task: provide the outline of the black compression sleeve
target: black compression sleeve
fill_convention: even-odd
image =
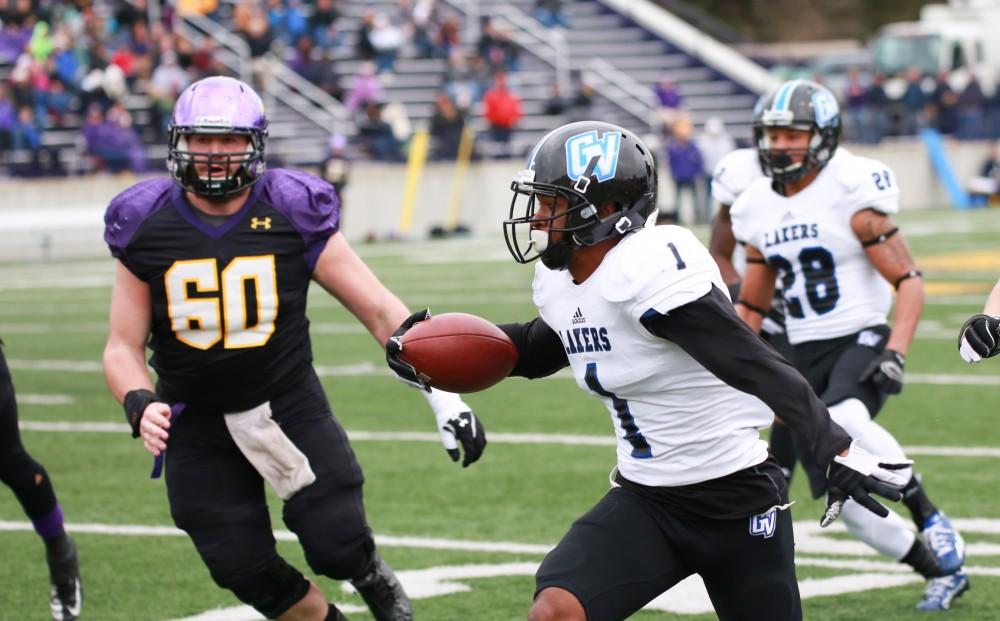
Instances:
[[[674,342],[720,379],[735,388],[758,397],[774,411],[776,415],[807,442],[817,460],[817,465],[825,469],[834,456],[848,447],[851,440],[845,431],[830,418],[827,408],[816,395],[806,380],[794,367],[748,327],[737,315],[733,306],[719,289],[714,288],[700,299],[670,311],[668,316],[649,311],[641,322],[651,333]]]
[[[568,360],[565,348],[559,336],[539,317],[527,323],[515,324],[501,324],[497,326],[511,339],[518,351],[518,361],[510,375],[532,379],[544,377],[552,374],[568,365]]]

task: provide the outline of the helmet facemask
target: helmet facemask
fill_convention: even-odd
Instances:
[[[779,185],[800,180],[812,172],[821,169],[830,161],[838,146],[841,127],[839,107],[834,96],[825,87],[805,80],[794,80],[785,83],[760,98],[755,106],[753,128],[754,140],[762,170]],[[809,132],[810,137],[807,148],[797,149],[772,149],[767,131],[770,127]]]
[[[767,175],[779,183],[793,182],[803,178],[810,172],[821,167],[814,154],[814,148],[819,145],[820,137],[811,126],[772,125],[754,126],[755,141],[762,169]],[[770,138],[767,130],[771,127],[780,127],[810,133],[809,147],[793,149],[788,148],[776,149],[771,149]]]
[[[167,167],[175,182],[189,192],[209,198],[219,199],[241,192],[263,177],[265,170],[264,154],[268,123],[260,97],[250,86],[235,79],[223,76],[214,76],[199,80],[185,89],[176,102],[168,129]],[[245,151],[217,153],[191,150],[194,136],[223,136],[227,135],[247,136],[248,142]],[[207,175],[203,177],[197,172],[199,167],[208,168]]]
[[[185,189],[198,195],[213,198],[221,198],[240,192],[255,183],[262,175],[266,166],[264,160],[264,135],[256,129],[245,129],[225,128],[217,130],[207,130],[203,127],[178,126],[170,128],[168,167],[172,175]],[[195,134],[231,134],[248,136],[246,150],[242,152],[216,153],[191,150],[188,139]],[[197,165],[205,165],[209,171],[206,177],[198,175]],[[217,167],[223,171],[216,172]]]
[[[510,252],[519,263],[527,263],[540,258],[549,269],[563,269],[568,266],[570,254],[575,245],[592,245],[585,242],[586,236],[580,236],[597,221],[597,209],[582,195],[573,190],[563,187],[524,180],[534,175],[532,170],[521,171],[511,185],[513,193],[508,219],[504,223],[505,238]],[[538,197],[549,197],[554,201],[552,214],[544,218],[537,217]],[[561,239],[553,244],[551,240],[551,233],[562,233]],[[559,197],[566,198],[566,209],[561,208]]]

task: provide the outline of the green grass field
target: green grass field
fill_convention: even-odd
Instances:
[[[439,621],[505,621],[524,618],[532,597],[534,568],[571,522],[602,495],[615,457],[609,416],[600,403],[579,391],[570,379],[512,380],[466,398],[482,418],[493,440],[481,462],[465,470],[449,461],[436,438],[433,415],[420,395],[388,376],[380,349],[343,308],[317,289],[310,302],[315,358],[335,411],[350,433],[367,478],[366,509],[385,556],[398,571],[413,596],[416,619]],[[121,409],[108,394],[100,368],[113,263],[110,259],[60,263],[0,265],[0,329],[18,389],[24,444],[49,469],[70,527],[79,543],[85,586],[84,620],[161,621],[198,616],[201,621],[257,618],[240,610],[207,612],[241,605],[213,584],[188,540],[172,530],[162,482],[148,479],[151,457],[121,429]],[[929,297],[919,335],[908,357],[906,390],[887,405],[878,419],[912,450],[931,497],[960,524],[968,542],[972,588],[947,615],[954,620],[1000,620],[1000,435],[996,410],[1000,399],[1000,361],[969,367],[956,356],[955,337],[963,319],[979,309],[1000,270],[1000,212],[907,212],[898,218],[927,278]],[[375,272],[413,308],[472,312],[496,321],[526,320],[536,315],[530,300],[531,269],[510,261],[500,238],[428,243],[404,243],[358,247]],[[800,475],[793,486],[799,562],[806,619],[923,619],[913,608],[924,588],[903,566],[878,557],[840,531],[819,533],[820,504],[810,499]],[[0,621],[47,620],[47,572],[41,545],[11,493],[0,489]],[[634,616],[642,621],[710,619],[694,589],[669,597],[670,603]],[[317,581],[331,599],[346,605],[351,619],[370,619],[359,598],[322,577]],[[282,553],[302,570],[308,569],[295,540],[281,540]],[[100,423],[56,432],[51,423]],[[273,521],[283,531],[278,502],[273,502]],[[396,436],[394,432],[419,432],[424,435]]]

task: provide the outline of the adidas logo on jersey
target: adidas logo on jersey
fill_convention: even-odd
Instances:
[[[573,325],[585,323],[586,321],[582,313],[580,308],[578,307],[572,317],[571,322]]]
[[[789,211],[786,211],[781,220],[783,222],[785,222],[794,219],[794,215]]]

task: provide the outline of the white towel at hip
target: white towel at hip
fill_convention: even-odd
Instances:
[[[308,459],[293,443],[272,418],[269,401],[249,410],[224,414],[224,419],[232,438],[242,453],[283,501],[315,481],[316,477],[310,466]]]

